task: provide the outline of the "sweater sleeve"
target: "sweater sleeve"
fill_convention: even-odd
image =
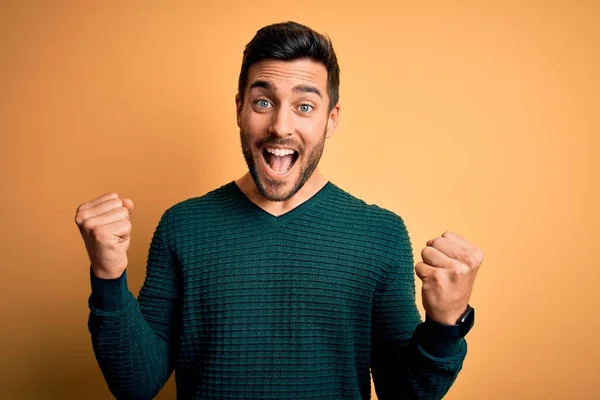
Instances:
[[[372,361],[371,370],[378,400],[403,399],[441,399],[451,387],[461,369],[466,353],[466,341],[462,339],[449,338],[424,334],[424,330],[416,328],[423,324],[416,305],[412,249],[409,236],[402,221],[398,241],[399,247],[395,258],[396,264],[391,266],[385,278],[379,283],[374,294],[372,318]]]
[[[117,399],[151,399],[159,392],[170,376],[175,364],[175,360],[178,320],[178,305],[179,293],[175,263],[166,236],[166,213],[159,222],[153,236],[148,254],[146,276],[137,300],[128,289],[126,273],[116,279],[99,279],[91,272],[91,283],[92,291],[89,300],[90,311],[88,325],[96,358],[110,390]]]

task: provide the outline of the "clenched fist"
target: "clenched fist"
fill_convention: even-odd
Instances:
[[[130,238],[131,226],[130,217],[133,211],[134,205],[130,199],[120,199],[116,192],[105,194],[91,201],[80,205],[77,209],[75,221],[78,226],[85,244],[94,274],[98,277],[104,279],[115,279],[122,275],[128,264],[127,251],[130,245]]]
[[[461,237],[451,232],[445,232],[442,236],[428,241],[426,246],[421,253],[423,261],[415,265],[415,271],[418,277],[423,281],[422,290],[422,297],[424,309],[431,319],[443,324],[454,325],[466,310],[478,270],[483,261],[483,253],[481,249],[471,244]]]

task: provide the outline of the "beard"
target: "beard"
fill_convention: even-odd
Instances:
[[[298,177],[289,190],[283,192],[283,187],[289,182],[285,181],[273,180],[261,175],[260,169],[258,163],[264,162],[261,158],[263,157],[262,152],[253,152],[250,140],[243,130],[240,130],[240,138],[243,155],[256,186],[263,197],[268,200],[280,202],[288,200],[294,196],[304,185],[312,175],[318,164],[321,158],[324,148],[327,130],[326,128],[319,142],[306,152],[305,148],[288,139],[283,139],[274,137],[270,137],[257,143],[255,149],[263,149],[269,145],[296,148],[298,152],[297,158],[292,168],[301,168]],[[295,165],[301,161],[302,159],[302,164]]]

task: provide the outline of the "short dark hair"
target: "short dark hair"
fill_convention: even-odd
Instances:
[[[331,41],[328,36],[321,34],[306,26],[296,22],[288,21],[266,26],[260,29],[246,46],[243,55],[242,65],[238,83],[238,93],[242,102],[247,84],[249,68],[255,63],[264,59],[272,59],[284,61],[291,61],[303,58],[309,58],[324,65],[327,70],[327,83],[330,102],[329,111],[339,102],[339,79],[340,71],[336,55]]]

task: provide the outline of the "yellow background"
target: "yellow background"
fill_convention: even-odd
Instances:
[[[321,166],[326,177],[355,195],[401,214],[408,226],[417,260],[426,241],[452,229],[484,249],[486,257],[471,300],[477,311],[476,328],[468,335],[469,351],[463,370],[446,399],[600,399],[600,320],[597,309],[599,269],[599,197],[600,1],[491,2],[349,1],[262,1],[134,2],[27,1],[2,2],[0,10],[0,162],[2,198],[0,235],[2,276],[0,283],[0,393],[4,399],[109,399],[109,394],[93,355],[87,326],[89,283],[87,255],[73,219],[77,205],[112,190],[136,201],[129,272],[131,289],[136,295],[143,280],[149,240],[163,210],[178,201],[202,194],[242,175],[246,170],[239,144],[234,100],[243,47],[262,25],[293,18],[331,36],[341,64],[341,121],[336,135],[327,143]],[[172,379],[158,398],[175,398]]]

